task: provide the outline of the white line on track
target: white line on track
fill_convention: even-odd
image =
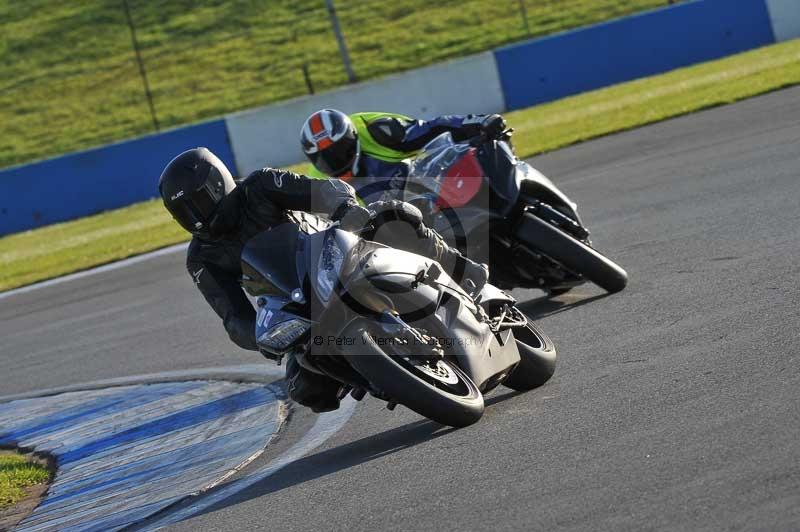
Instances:
[[[265,479],[293,462],[298,460],[320,446],[342,428],[352,415],[357,402],[349,397],[342,402],[338,410],[320,415],[307,433],[285,452],[268,463],[263,467],[228,483],[212,488],[194,502],[172,512],[166,509],[165,514],[146,525],[146,530],[154,530],[189,518],[225,500]],[[46,396],[71,391],[156,382],[195,379],[210,379],[233,380],[247,376],[254,380],[261,380],[268,376],[277,376],[282,374],[282,368],[254,364],[168,372],[104,380],[55,389],[43,390],[10,396],[0,397],[0,403],[18,399]]]
[[[234,481],[214,489],[190,506],[166,515],[149,525],[146,529],[153,530],[186,519],[212,506],[261,481],[320,446],[344,426],[353,413],[357,402],[348,397],[337,411],[321,415],[309,431],[300,440],[284,453],[270,462],[263,468]],[[182,371],[176,371],[112,379],[65,387],[0,397],[0,403],[18,399],[50,395],[71,391],[146,382],[154,382],[204,377],[217,378],[234,375],[282,376],[282,369],[263,365],[249,365]],[[183,243],[119,261],[0,293],[0,300],[25,293],[73,281],[119,269],[156,258],[185,250],[188,244]]]
[[[70,392],[129,385],[188,380],[193,379],[242,380],[252,380],[261,381],[268,377],[281,377],[285,374],[283,368],[271,363],[263,364],[249,364],[170,371],[100,380],[48,389],[30,391],[12,395],[0,396],[0,403],[16,400],[47,396]]]
[[[97,267],[59,277],[10,290],[4,292],[0,292],[0,300],[17,295],[28,292],[57,285],[64,283],[115,270],[181,251],[185,251],[189,243],[182,243],[151,252],[110,263]]]

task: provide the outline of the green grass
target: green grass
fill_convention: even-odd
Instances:
[[[160,201],[153,200],[69,222],[47,226],[39,229],[11,235],[0,239],[0,290],[32,283],[36,281],[84,269],[186,240],[187,233],[175,223],[164,209]]]
[[[518,155],[525,157],[603,135],[711,107],[729,103],[769,91],[800,83],[800,39],[668,73],[607,88],[507,114],[509,124],[516,128],[515,143]],[[0,239],[0,290],[14,287],[144,252],[187,239],[179,227],[171,220],[157,201],[150,201],[112,212],[14,235]]]
[[[684,114],[731,103],[749,97],[800,83],[800,39],[766,47],[726,58],[681,69],[668,73],[607,88],[507,114],[507,119],[519,132],[514,136],[517,153],[526,156],[563,147],[592,138],[641,126]]]
[[[0,168],[148,133],[153,130],[121,0],[0,0],[0,121],[4,129],[0,139]],[[347,82],[323,0],[172,0],[168,2],[128,0],[162,128],[175,126],[307,93],[300,65],[307,63],[317,92]],[[394,0],[335,0],[356,75],[362,80],[488,49],[511,42],[582,26],[667,4],[665,0],[525,0],[530,32],[525,29],[518,0]]]
[[[21,455],[3,452],[0,456],[0,510],[13,506],[26,496],[26,488],[49,481],[50,474],[45,466],[30,461]]]

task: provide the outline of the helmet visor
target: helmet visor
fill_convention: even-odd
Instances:
[[[175,220],[187,231],[191,233],[196,234],[204,225],[202,221],[190,207],[186,201],[175,201],[170,205],[169,209]]]
[[[207,184],[195,191],[189,196],[188,202],[190,206],[196,213],[200,219],[208,221],[214,213],[221,198],[218,198],[213,192]]]
[[[213,191],[211,187],[204,185],[204,186],[185,197],[173,202],[170,207],[173,216],[184,229],[194,234],[205,234],[209,223],[216,213],[221,197]]]
[[[355,139],[346,138],[339,141],[333,145],[310,156],[314,165],[323,173],[330,176],[337,177],[346,172],[350,171],[356,156],[358,143]]]

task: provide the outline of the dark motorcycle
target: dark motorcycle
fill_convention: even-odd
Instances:
[[[593,248],[588,231],[577,212],[576,205],[545,176],[514,155],[510,142],[511,129],[501,141],[480,137],[467,142],[455,143],[449,133],[442,134],[426,145],[410,165],[410,174],[403,184],[403,198],[423,208],[430,225],[475,260],[489,264],[492,283],[502,288],[541,288],[556,296],[588,280],[613,293],[624,289],[627,283],[626,271]]]
[[[256,337],[260,350],[274,359],[292,355],[304,369],[331,377],[342,384],[340,398],[349,393],[359,401],[368,393],[387,402],[390,409],[399,403],[439,423],[459,427],[474,423],[482,416],[484,408],[483,394],[501,384],[522,392],[544,384],[554,372],[557,355],[550,339],[515,307],[515,299],[488,284],[474,300],[434,261],[359,238],[334,224],[316,232],[305,232],[297,224],[287,223],[254,236],[245,246],[241,256],[243,272],[242,286],[257,299]]]

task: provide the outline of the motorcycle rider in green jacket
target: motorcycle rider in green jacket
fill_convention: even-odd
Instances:
[[[361,199],[367,202],[383,199],[398,199],[394,191],[401,186],[410,169],[406,160],[414,156],[429,142],[442,133],[450,132],[456,142],[467,140],[482,133],[491,138],[500,138],[506,129],[506,123],[501,115],[444,115],[429,121],[417,120],[399,114],[376,112],[364,112],[347,115],[340,111],[329,109],[323,109],[312,114],[305,122],[301,131],[302,150],[315,167],[311,177],[336,177],[353,185]]]

